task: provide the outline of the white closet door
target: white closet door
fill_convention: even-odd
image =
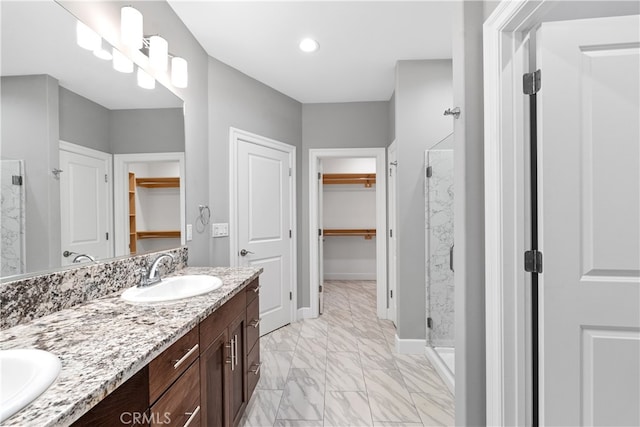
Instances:
[[[640,107],[640,21],[638,16],[544,23],[537,33],[537,62],[542,74],[542,84],[539,94],[539,158],[540,246],[544,256],[543,272],[540,276],[541,294],[540,353],[541,425],[605,425],[609,426],[640,425]]]

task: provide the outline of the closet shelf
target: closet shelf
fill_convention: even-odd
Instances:
[[[374,173],[367,174],[345,173],[335,173],[333,174],[323,174],[323,184],[364,184],[365,187],[369,188],[376,183],[376,174]]]
[[[323,236],[350,236],[363,237],[367,240],[371,240],[372,238],[376,236],[376,229],[323,229]]]
[[[144,178],[136,178],[136,185],[140,187],[153,188],[176,188],[180,187],[180,177],[146,177]]]
[[[181,234],[179,230],[167,230],[163,231],[137,231],[137,239],[163,238],[180,238]]]

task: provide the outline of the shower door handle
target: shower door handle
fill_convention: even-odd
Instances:
[[[454,254],[453,256],[454,250],[454,244],[452,244],[449,251],[449,255],[450,259],[449,260],[449,266],[451,271],[453,272],[454,270]]]

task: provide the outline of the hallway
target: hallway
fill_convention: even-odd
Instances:
[[[394,352],[395,329],[391,321],[376,319],[376,287],[373,281],[325,281],[325,312],[320,318],[300,321],[275,331],[261,338],[261,378],[240,424],[247,427],[288,426],[320,427],[325,426],[353,427],[366,426],[446,426],[454,424],[454,399],[424,355],[402,355]]]

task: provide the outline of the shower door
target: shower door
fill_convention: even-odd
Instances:
[[[427,151],[425,156],[426,168],[426,180],[425,191],[426,209],[425,213],[426,225],[426,242],[427,322],[427,345],[433,347],[454,347],[454,291],[453,258],[453,136],[451,135]]]

